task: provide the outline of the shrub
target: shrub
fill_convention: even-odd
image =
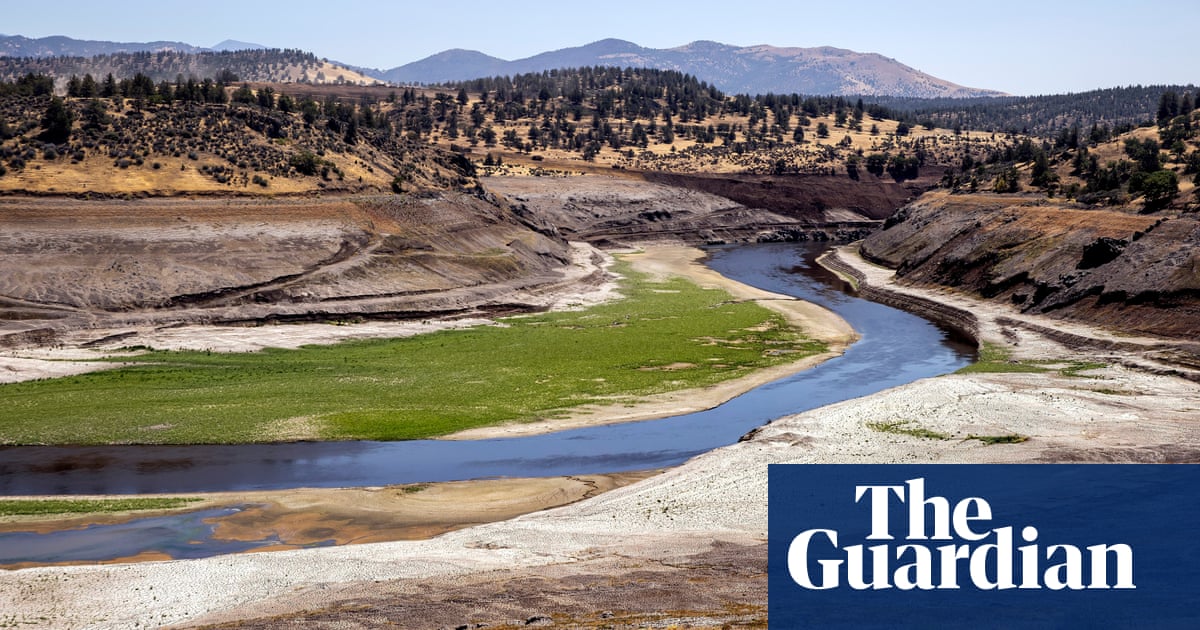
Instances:
[[[289,162],[290,167],[302,174],[311,176],[316,174],[321,165],[321,161],[318,156],[308,151],[302,151],[290,157]]]

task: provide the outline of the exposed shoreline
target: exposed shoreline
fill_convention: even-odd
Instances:
[[[17,621],[37,619],[52,627],[235,622],[242,627],[264,627],[307,620],[369,625],[390,622],[413,628],[453,627],[465,623],[502,623],[545,615],[582,623],[607,611],[683,610],[678,601],[695,603],[670,620],[675,623],[723,623],[766,613],[767,464],[774,463],[962,463],[1079,461],[1197,461],[1200,457],[1200,385],[1128,366],[1143,358],[1129,349],[1080,352],[1041,335],[1036,329],[1005,324],[1012,310],[959,295],[894,286],[889,272],[848,256],[845,260],[881,286],[967,306],[979,319],[981,339],[1008,347],[1015,359],[1080,360],[1105,364],[1075,377],[1052,370],[1042,373],[958,374],[926,380],[774,421],[742,442],[712,451],[662,474],[572,505],[446,534],[430,540],[230,556],[203,560],[25,570],[0,574],[0,608],[20,611]],[[927,439],[872,430],[868,424],[916,420],[920,426],[949,435],[950,439]],[[965,436],[1011,433],[1030,437],[1025,443],[989,446]],[[496,598],[501,584],[532,585],[528,591],[506,586],[513,599]],[[1037,323],[1055,330],[1060,322],[1036,317]],[[1071,326],[1073,334],[1088,334],[1082,327]]]
[[[243,506],[239,513],[206,520],[215,526],[213,539],[235,541],[258,541],[275,537],[279,542],[243,553],[253,553],[302,548],[317,544],[345,545],[431,538],[444,533],[569,504],[651,477],[661,470],[551,477],[492,479],[353,488],[306,488],[161,495],[138,495],[143,498],[184,496],[200,499],[181,508],[110,513],[72,514],[31,517],[0,516],[0,533],[27,531],[44,533],[123,523],[138,519],[226,507]],[[32,563],[5,566],[9,569],[43,566],[113,564],[172,559],[164,554],[147,553],[98,563],[80,561],[46,564]],[[115,496],[75,496],[21,497],[31,499],[107,499]]]

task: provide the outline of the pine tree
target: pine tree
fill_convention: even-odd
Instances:
[[[66,143],[69,139],[74,118],[72,113],[61,98],[53,96],[41,121],[41,125],[44,130],[40,137],[43,141],[56,144]]]

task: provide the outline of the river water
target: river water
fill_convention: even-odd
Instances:
[[[711,410],[658,420],[594,427],[528,437],[471,441],[344,442],[185,446],[33,447],[0,448],[0,495],[180,493],[304,487],[349,487],[501,477],[535,477],[643,470],[677,465],[698,454],[734,442],[749,431],[779,417],[854,398],[919,379],[950,372],[971,362],[974,348],[952,338],[951,334],[914,315],[844,294],[840,281],[813,262],[825,247],[819,244],[765,244],[711,249],[709,265],[720,273],[752,285],[819,303],[842,315],[863,337],[843,354],[814,368],[758,388]]]

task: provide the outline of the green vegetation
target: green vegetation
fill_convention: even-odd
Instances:
[[[887,433],[907,435],[923,439],[949,440],[953,438],[950,435],[928,429],[919,425],[914,425],[912,421],[905,420],[888,422],[880,421],[867,423],[868,428],[877,431]]]
[[[1007,444],[1014,444],[1028,441],[1030,437],[1017,434],[1005,434],[1007,435],[984,436],[968,435],[967,440],[978,440],[986,445]]]
[[[868,422],[867,427],[875,431],[901,435],[906,435],[922,439],[949,440],[954,439],[951,435],[926,428],[908,420],[900,420],[898,421],[886,421]],[[986,445],[1007,444],[1021,443],[1029,440],[1028,436],[1017,434],[993,435],[977,435],[971,434],[962,440],[978,440]]]
[[[1049,359],[1021,361],[1013,360],[1008,350],[1000,345],[984,342],[979,349],[979,360],[975,363],[960,369],[955,373],[964,374],[993,373],[1043,373],[1057,370],[1060,376],[1078,378],[1089,378],[1081,372],[1108,367],[1105,363],[1072,360],[1068,361]]]
[[[1087,376],[1080,373],[1082,372],[1097,369],[1101,369],[1108,366],[1104,363],[1079,361],[1071,361],[1066,366],[1059,369],[1059,374],[1065,377],[1091,378]]]
[[[365,341],[290,350],[270,349],[258,353],[152,352],[130,359],[139,365],[59,379],[0,386],[0,444],[203,443],[261,442],[283,439],[416,439],[510,421],[529,421],[562,414],[566,408],[712,384],[825,350],[823,344],[807,340],[778,315],[754,303],[732,301],[724,291],[703,289],[680,278],[655,283],[623,266],[625,299],[581,311],[506,318],[501,326],[442,332],[403,339]]]
[[[1004,347],[984,341],[979,350],[979,358],[977,362],[959,369],[956,373],[963,374],[992,373],[1016,373],[1020,372],[1039,373],[1048,371],[1045,367],[1025,362],[1014,361],[1010,359],[1010,354]]]
[[[19,516],[98,513],[173,509],[183,507],[190,503],[201,501],[201,498],[129,498],[125,499],[10,499],[0,500],[0,516]]]

